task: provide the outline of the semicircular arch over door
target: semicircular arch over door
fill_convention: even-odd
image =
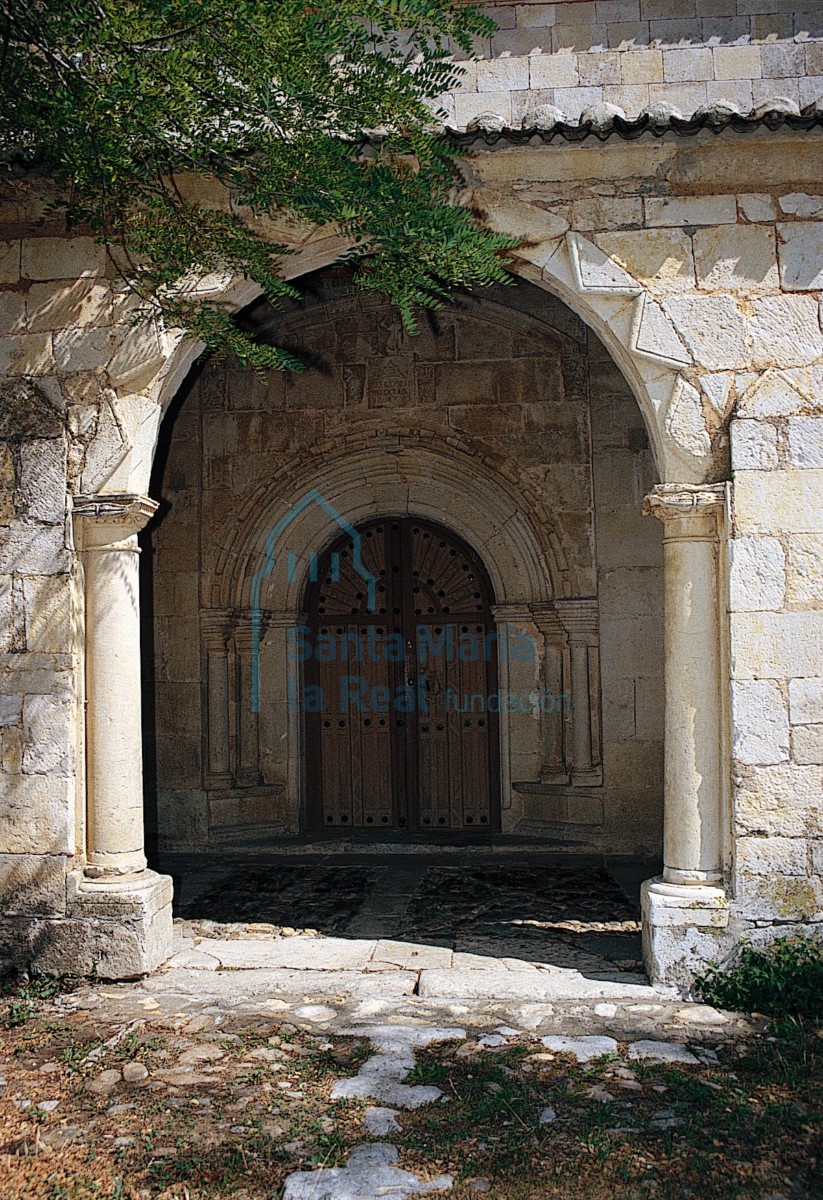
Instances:
[[[308,631],[304,645],[304,708],[306,727],[306,816],[309,829],[439,832],[500,829],[497,649],[491,584],[483,564],[462,540],[436,524],[409,517],[387,518],[359,525],[355,537],[344,533],[320,556],[307,590]]]

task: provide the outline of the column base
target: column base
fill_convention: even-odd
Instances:
[[[646,970],[653,984],[674,987],[684,995],[690,991],[694,974],[704,969],[707,962],[722,959],[733,938],[729,929],[730,902],[723,887],[708,885],[686,885],[667,882],[660,876],[642,883],[641,894],[643,954]]]
[[[149,974],[170,955],[172,939],[172,879],[150,870],[146,870],[130,875],[90,879],[80,873],[74,873],[69,877],[68,914],[73,920],[87,923],[93,944],[93,971],[99,977],[112,980],[135,978]]]
[[[601,767],[591,767],[593,768],[577,770],[572,769],[571,776],[571,785],[579,787],[594,787],[601,786],[603,782],[603,772]]]

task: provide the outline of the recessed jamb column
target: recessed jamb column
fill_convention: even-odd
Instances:
[[[722,775],[721,641],[719,598],[719,523],[725,502],[725,485],[658,485],[646,499],[643,510],[664,522],[664,661],[665,691],[664,799],[664,882],[689,886],[716,885],[722,878],[721,846]]]
[[[602,782],[602,767],[593,757],[593,724],[599,717],[598,697],[592,695],[590,656],[597,646],[599,626],[598,600],[591,598],[556,600],[555,607],[559,618],[567,634],[570,656],[572,727],[572,760],[571,783],[578,786],[599,786]]]

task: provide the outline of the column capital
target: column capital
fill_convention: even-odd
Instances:
[[[559,620],[571,640],[578,641],[587,641],[598,634],[599,628],[599,605],[596,598],[579,598],[577,599],[559,599],[555,601],[555,609]]]
[[[643,501],[643,515],[652,515],[665,522],[685,518],[716,518],[724,509],[726,498],[726,482],[700,485],[668,483],[656,485]]]
[[[508,622],[514,623],[530,622],[534,619],[529,605],[524,603],[506,603],[492,606],[492,613],[497,624]]]
[[[558,643],[565,642],[566,630],[558,615],[554,601],[532,603],[530,607],[534,621],[539,631],[546,637]]]
[[[83,542],[91,549],[123,541],[137,534],[148,522],[157,510],[158,503],[145,495],[128,493],[113,493],[109,494],[82,494],[74,496],[72,506],[74,518],[83,522]]]
[[[207,649],[225,649],[227,640],[232,631],[234,620],[233,613],[229,610],[206,609],[200,612],[200,628],[204,644]]]

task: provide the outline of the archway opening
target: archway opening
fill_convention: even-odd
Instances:
[[[322,931],[403,936],[403,918],[377,918],[368,896],[402,894],[397,846],[421,855],[428,835],[452,839],[454,892],[463,906],[471,900],[465,843],[485,839],[488,855],[511,855],[486,899],[520,878],[522,891],[496,906],[499,930],[543,929],[549,956],[593,937],[636,939],[635,885],[655,872],[662,824],[662,564],[660,524],[640,518],[640,498],[656,480],[653,458],[637,402],[603,346],[564,304],[529,283],[470,298],[426,321],[418,339],[407,338],[387,304],[351,294],[345,274],[330,270],[307,280],[304,303],[283,314],[255,304],[244,319],[302,356],[309,368],[303,377],[259,377],[228,364],[203,363],[182,395],[153,491],[165,508],[152,535],[154,658],[147,668],[155,693],[157,828],[165,868],[189,855],[179,905],[186,911],[320,927]],[[356,740],[350,714],[305,710],[309,687],[327,685],[339,698],[341,663],[294,662],[292,652],[301,626],[314,643],[331,624],[351,646],[394,613],[387,594],[373,621],[362,621],[365,588],[332,611],[319,601],[345,540],[328,507],[361,536],[385,523],[428,531],[482,580],[482,613],[456,613],[498,637],[484,677],[456,683],[455,722],[466,695],[507,696],[509,711],[470,714],[486,722],[472,777],[488,790],[469,806],[448,751],[455,729],[423,727],[417,712],[411,749],[389,727],[390,713],[358,711]],[[330,839],[358,854],[392,840],[393,866],[348,864],[358,879],[352,911],[334,910],[330,895],[347,895],[345,882],[318,882],[315,900],[295,854],[328,854]],[[437,603],[406,603],[410,618],[431,617],[429,643],[441,641],[447,623],[440,576],[428,573]],[[366,694],[402,683],[406,660],[364,675]],[[291,514],[290,539],[267,571],[267,538]],[[501,629],[532,647],[528,655],[499,655]],[[430,869],[424,863],[408,870],[412,891]],[[424,732],[430,737],[426,785],[421,787]],[[383,548],[380,570],[405,566]],[[302,504],[313,491],[325,498],[327,506]],[[591,941],[576,961],[594,963]],[[251,704],[257,662],[260,703]],[[364,804],[364,778],[378,784]],[[561,901],[553,880],[569,884]],[[437,679],[442,697],[452,682]]]

